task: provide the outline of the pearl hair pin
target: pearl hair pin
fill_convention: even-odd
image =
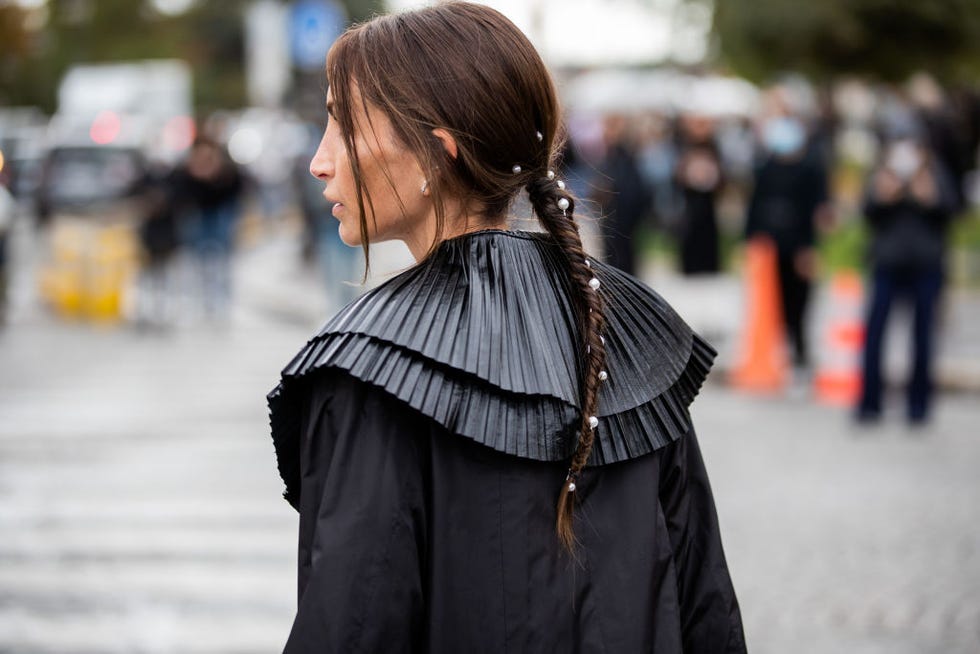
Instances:
[[[555,176],[555,174],[553,170],[548,170],[546,175],[548,180],[554,180]]]
[[[557,204],[558,208],[565,212],[570,206],[569,202],[567,198],[562,197],[557,200]]]
[[[605,381],[608,379],[608,375],[607,371],[604,370],[599,373],[598,377],[600,381]]]
[[[537,139],[539,142],[543,141],[543,134],[539,131],[537,131],[536,134]]]
[[[564,190],[565,190],[566,186],[564,182],[562,180],[558,180],[556,183],[559,189]]]
[[[589,286],[594,290],[598,290],[600,288],[601,284],[599,280],[597,278],[593,277],[589,282]]]
[[[589,419],[589,426],[592,430],[596,429],[599,423],[598,417],[594,416],[590,416]]]
[[[512,171],[514,174],[518,174],[522,172],[522,167],[519,165],[515,165],[512,167]]]

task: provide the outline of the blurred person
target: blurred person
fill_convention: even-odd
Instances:
[[[680,242],[680,268],[685,275],[708,274],[716,273],[720,270],[719,237],[716,210],[717,197],[724,183],[720,155],[715,139],[713,120],[704,116],[689,114],[681,117],[680,150],[675,172],[675,179],[682,196],[682,209],[678,227]]]
[[[639,170],[647,186],[650,190],[654,218],[658,225],[662,227],[673,225],[676,220],[679,201],[674,183],[674,171],[676,166],[678,155],[669,120],[663,115],[653,114],[646,117],[641,127],[637,157]]]
[[[741,189],[747,189],[751,184],[757,157],[757,142],[752,122],[748,117],[739,117],[724,121],[717,128],[717,138],[718,148],[721,159],[721,165],[727,184],[733,184]]]
[[[969,126],[964,124],[944,90],[932,76],[926,73],[918,73],[909,80],[907,87],[907,96],[913,108],[917,127],[924,129],[925,140],[932,154],[933,165],[941,165],[955,195],[956,211],[962,210],[966,204],[966,192],[965,183],[968,172],[975,167],[974,152],[971,147]]]
[[[898,301],[909,302],[913,311],[911,376],[907,388],[906,415],[911,424],[922,424],[928,419],[932,402],[932,364],[934,348],[935,314],[943,283],[946,230],[957,205],[956,193],[944,167],[938,163],[921,141],[911,138],[899,138],[887,145],[882,161],[871,174],[863,212],[871,229],[870,260],[872,289],[867,313],[865,346],[863,360],[863,385],[856,416],[860,422],[873,422],[879,420],[882,409],[882,350],[885,331],[892,306]]]
[[[373,19],[341,35],[327,55],[327,126],[309,170],[324,186],[343,240],[353,247],[398,238],[406,243],[418,264],[361,297],[338,314],[301,350],[270,397],[273,438],[288,500],[300,513],[298,611],[284,652],[572,652],[745,652],[740,615],[723,554],[711,492],[687,409],[708,371],[714,352],[657,295],[618,269],[590,258],[583,250],[571,195],[556,174],[562,130],[557,94],[547,69],[523,33],[502,14],[484,5],[454,2]],[[506,231],[509,207],[524,191],[545,232]]]
[[[566,135],[559,160],[559,168],[555,173],[561,173],[569,191],[576,197],[587,198],[591,196],[597,168],[605,153],[605,137],[603,120],[601,116],[586,113],[568,112],[566,124]],[[589,202],[582,202],[579,208],[580,215],[593,219],[597,217],[598,208]]]
[[[232,294],[231,263],[243,189],[243,177],[220,144],[205,137],[198,137],[192,145],[185,161],[176,171],[174,175],[176,198],[181,216],[181,229],[197,267],[205,314],[209,317],[225,317],[230,308]]]
[[[764,121],[761,131],[761,139],[764,150],[763,158],[755,174],[754,185],[748,205],[745,232],[746,239],[765,237],[772,241],[777,251],[777,268],[784,324],[792,347],[796,383],[802,388],[809,376],[810,356],[805,323],[811,288],[817,272],[816,242],[817,224],[828,203],[827,175],[819,159],[808,149],[807,130],[802,120],[794,115],[775,115]]]
[[[139,280],[137,320],[140,325],[150,327],[162,327],[167,325],[171,317],[172,273],[173,260],[180,247],[180,236],[174,202],[174,172],[158,167],[149,170],[143,183],[144,215],[139,227],[139,239],[142,251],[142,263]]]
[[[626,117],[621,115],[609,115],[604,120],[605,154],[598,166],[593,184],[592,199],[599,207],[603,219],[602,228],[603,243],[607,262],[629,274],[636,274],[636,250],[634,236],[649,207],[650,193],[639,170],[633,148],[628,138]]]

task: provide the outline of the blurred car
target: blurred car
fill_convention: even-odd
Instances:
[[[117,321],[122,316],[126,289],[136,268],[138,256],[138,231],[143,212],[147,164],[140,150],[134,147],[118,146],[72,145],[53,147],[44,159],[36,200],[38,216],[47,240],[48,255],[40,270],[40,295],[63,316]]]
[[[11,107],[0,107],[0,182],[23,209],[30,210],[40,176],[40,168],[48,142],[47,133],[48,121],[37,108]]]

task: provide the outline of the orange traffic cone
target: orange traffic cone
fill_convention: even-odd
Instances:
[[[814,378],[814,391],[816,399],[823,403],[840,406],[854,406],[861,391],[861,354],[864,342],[864,326],[862,318],[863,298],[862,280],[857,273],[839,273],[832,279],[830,287],[830,317],[823,335],[823,346],[820,350],[818,368]]]
[[[768,238],[755,238],[747,244],[745,265],[747,298],[746,322],[742,337],[741,353],[730,375],[730,383],[737,388],[750,391],[765,392],[775,392],[781,390],[785,384],[788,370],[777,267],[777,255],[775,246]]]

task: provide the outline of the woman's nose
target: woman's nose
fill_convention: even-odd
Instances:
[[[325,138],[320,143],[317,150],[310,163],[309,170],[311,175],[318,179],[324,180],[333,176],[333,159],[329,155],[327,147],[325,145]]]

